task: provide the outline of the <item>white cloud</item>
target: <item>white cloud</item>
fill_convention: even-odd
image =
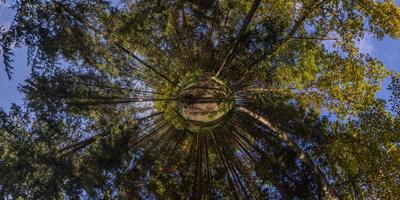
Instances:
[[[361,53],[368,54],[372,54],[374,50],[373,41],[373,36],[369,34],[365,34],[365,36],[357,43],[357,47],[358,47]]]

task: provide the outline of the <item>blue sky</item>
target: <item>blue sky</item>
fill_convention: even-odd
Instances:
[[[0,57],[0,107],[7,109],[10,107],[11,103],[15,103],[21,105],[23,104],[23,95],[19,93],[17,89],[18,85],[23,83],[23,81],[29,76],[30,69],[27,65],[27,57],[25,48],[18,48],[14,50],[15,56],[13,57],[14,61],[13,79],[10,82],[7,78],[2,59]],[[386,38],[381,41],[375,39],[369,35],[365,35],[367,36],[361,41],[359,45],[361,52],[370,54],[371,56],[379,59],[391,70],[400,72],[400,40],[395,40]],[[0,4],[0,25],[8,27],[13,17],[14,13],[8,9],[8,5],[4,4]],[[376,95],[380,98],[387,99],[390,97],[390,93],[388,92],[387,87],[390,82],[389,78],[383,83],[381,91]],[[396,0],[397,4],[400,5],[400,0]]]
[[[22,104],[23,95],[17,91],[17,86],[22,83],[28,77],[30,70],[27,65],[27,61],[26,48],[17,48],[14,52],[15,56],[13,58],[14,62],[13,65],[15,68],[13,71],[13,78],[10,82],[4,69],[3,59],[1,55],[0,62],[0,107],[5,108],[3,109],[8,109],[12,103]],[[0,4],[0,25],[7,27],[9,26],[12,20],[14,13],[8,9],[8,4]]]

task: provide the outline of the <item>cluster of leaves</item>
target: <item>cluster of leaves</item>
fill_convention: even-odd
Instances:
[[[25,112],[20,107],[12,106],[8,114],[1,110],[0,132],[1,136],[0,151],[1,155],[0,164],[1,171],[0,180],[1,184],[0,191],[1,196],[5,198],[42,199],[52,198],[56,199],[68,197],[74,199],[87,195],[94,197],[104,198],[108,191],[113,191],[115,187],[109,180],[113,178],[124,179],[118,176],[118,172],[123,166],[124,161],[131,156],[127,152],[129,138],[132,137],[133,126],[125,127],[126,123],[108,122],[103,122],[104,127],[94,126],[83,127],[84,122],[80,119],[73,120],[70,118],[64,121],[56,120],[52,117],[38,116],[31,116],[31,112]],[[90,132],[95,135],[99,132],[107,134],[103,137],[87,138]],[[128,164],[124,165],[128,169]]]
[[[352,120],[345,124],[336,124],[332,125],[330,134],[327,137],[327,144],[322,150],[326,156],[333,174],[333,178],[336,182],[339,191],[343,191],[344,198],[351,199],[367,199],[371,198],[384,199],[393,199],[400,195],[399,186],[400,150],[399,146],[400,136],[399,132],[400,128],[399,118],[386,111],[384,102],[378,102],[363,112],[356,119]]]

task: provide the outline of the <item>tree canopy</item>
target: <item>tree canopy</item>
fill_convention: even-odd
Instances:
[[[103,0],[17,0],[10,3],[16,14],[11,27],[0,27],[0,44],[6,71],[12,79],[12,48],[26,45],[32,74],[19,89],[25,96],[26,107],[13,105],[9,112],[0,111],[0,196],[9,199],[304,199],[394,199],[400,195],[400,83],[398,75],[387,69],[381,61],[359,51],[357,44],[367,33],[379,38],[400,38],[400,9],[394,1],[354,0],[297,0],[293,1],[243,0],[124,0],[117,4]],[[388,76],[392,76],[390,108],[388,103],[375,97],[382,83]],[[336,120],[329,120],[324,113],[334,114]]]

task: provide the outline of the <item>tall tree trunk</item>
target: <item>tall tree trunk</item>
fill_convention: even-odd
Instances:
[[[320,186],[320,188],[325,195],[323,195],[329,199],[335,199],[335,200],[339,199],[339,198],[333,188],[330,187],[325,176],[319,168],[314,163],[308,156],[293,140],[287,132],[283,131],[275,126],[266,118],[244,107],[238,107],[237,110],[244,113],[248,114],[259,122],[267,127],[276,133],[281,140],[288,144],[288,146],[292,148],[296,153],[299,159],[312,169],[314,175],[318,181]]]
[[[254,0],[252,6],[245,19],[240,29],[235,41],[231,47],[227,55],[222,63],[220,68],[217,73],[216,76],[219,76],[223,69],[229,65],[231,61],[235,58],[236,54],[237,48],[242,38],[256,11],[260,4],[261,0]]]

